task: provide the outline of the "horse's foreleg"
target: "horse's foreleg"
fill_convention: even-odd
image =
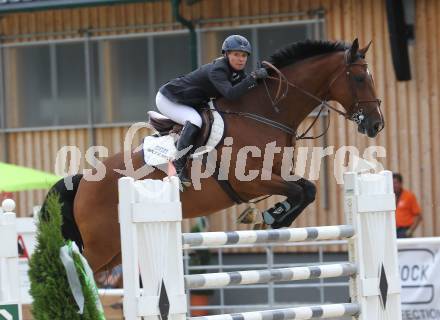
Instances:
[[[273,207],[267,210],[263,214],[263,220],[273,228],[288,227],[310,203],[314,201],[316,193],[316,188],[314,184],[307,180],[303,179],[293,182],[286,181],[273,173],[271,181],[267,181],[267,183],[263,183],[261,187],[267,189],[267,194],[272,194],[283,195],[287,197],[285,201],[278,203]]]
[[[281,214],[282,216],[271,224],[271,227],[275,229],[282,227],[286,227],[290,226],[293,222],[303,211],[307,206],[315,200],[316,190],[315,185],[311,182],[305,179],[301,179],[294,182],[290,182],[302,188],[302,201],[299,203],[289,197],[285,200],[290,204],[290,210],[286,211]]]
[[[259,181],[258,185],[252,186],[252,189],[249,185],[245,188],[247,192],[254,191],[259,195],[263,194],[287,196],[286,200],[280,203],[277,203],[274,207],[267,210],[263,213],[263,218],[266,224],[272,225],[275,223],[281,223],[286,220],[286,216],[300,207],[304,202],[304,196],[303,187],[297,184],[285,180],[280,176],[272,172],[270,180],[265,180]]]

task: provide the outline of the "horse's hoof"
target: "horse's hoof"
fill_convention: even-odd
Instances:
[[[258,211],[255,206],[254,204],[250,204],[239,216],[236,221],[237,223],[242,224],[254,224],[256,220]]]

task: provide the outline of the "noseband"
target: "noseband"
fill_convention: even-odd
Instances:
[[[331,88],[337,79],[345,72],[347,80],[350,85],[350,89],[351,93],[354,98],[354,103],[349,107],[350,113],[344,112],[341,113],[345,118],[354,122],[358,125],[360,125],[364,119],[369,115],[364,112],[362,105],[368,103],[376,103],[381,119],[382,126],[379,131],[380,131],[384,128],[384,124],[383,115],[380,107],[381,103],[381,100],[377,98],[370,100],[362,100],[358,99],[357,91],[354,86],[354,82],[351,75],[351,67],[355,66],[359,66],[364,67],[368,70],[368,63],[362,63],[350,62],[349,51],[346,51],[345,56],[345,63],[339,72],[336,73],[336,74],[330,82],[326,91],[325,97],[328,96]],[[374,81],[369,72],[368,73],[370,76],[374,85]]]
[[[350,62],[349,55],[348,49],[345,54],[345,63],[336,73],[330,82],[325,92],[325,99],[322,99],[288,80],[284,74],[277,67],[266,61],[261,62],[274,71],[277,75],[277,77],[269,76],[269,79],[278,81],[278,85],[274,99],[272,96],[267,85],[266,81],[264,81],[265,89],[275,111],[279,112],[278,104],[285,98],[286,98],[290,87],[319,102],[320,109],[310,126],[301,135],[297,136],[297,139],[316,139],[324,135],[328,131],[330,120],[330,116],[328,119],[328,123],[324,132],[317,136],[306,136],[316,122],[323,109],[327,108],[337,113],[345,118],[354,122],[359,125],[367,118],[369,114],[365,113],[361,105],[368,103],[376,103],[381,119],[381,128],[377,131],[381,131],[384,127],[383,115],[380,107],[381,103],[381,99],[363,100],[359,100],[351,76],[351,67],[356,66],[368,67],[368,63],[362,63]],[[335,82],[344,72],[350,85],[351,94],[354,98],[354,102],[349,108],[350,112],[344,112],[330,105],[327,100],[330,90]]]

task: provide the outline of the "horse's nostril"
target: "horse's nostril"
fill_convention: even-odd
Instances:
[[[374,129],[376,132],[380,130],[381,124],[382,123],[378,122],[374,125]]]

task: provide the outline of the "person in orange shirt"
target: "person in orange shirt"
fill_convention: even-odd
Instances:
[[[398,238],[407,238],[411,237],[422,219],[421,213],[421,209],[414,194],[408,190],[403,188],[403,179],[401,174],[397,173],[393,173],[393,183],[394,191],[396,199],[396,229]]]

